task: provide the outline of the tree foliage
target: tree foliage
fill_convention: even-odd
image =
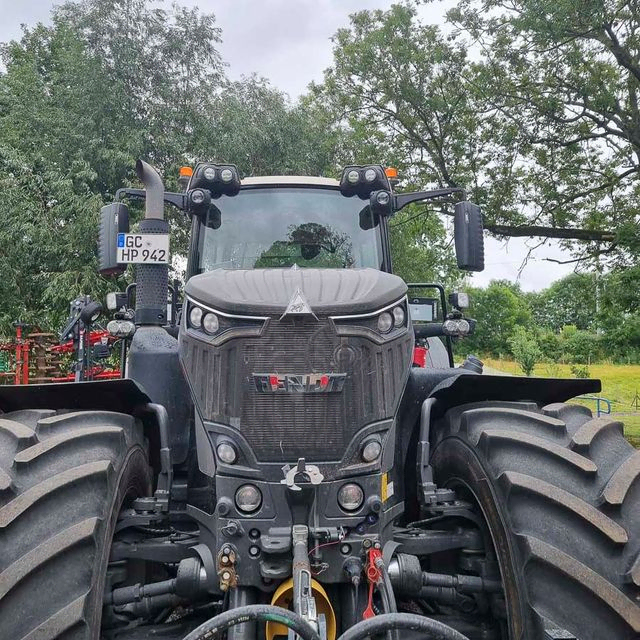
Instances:
[[[535,323],[556,333],[560,332],[564,325],[573,325],[582,330],[596,330],[598,318],[598,300],[602,293],[603,283],[596,272],[592,273],[571,274],[555,282],[546,289],[537,294],[530,294],[530,302]]]
[[[388,11],[364,11],[352,15],[350,28],[339,30],[334,39],[334,61],[323,82],[312,90],[315,98],[344,129],[353,156],[366,159],[379,150],[403,169],[410,185],[465,186],[483,206],[487,228],[499,235],[526,235],[559,238],[573,246],[578,260],[599,254],[614,264],[628,264],[637,256],[640,245],[636,210],[639,140],[638,89],[640,62],[637,40],[638,9],[636,3],[569,0],[558,4],[548,1],[462,0],[449,14],[450,24],[447,33],[420,20],[417,1],[392,6]]]
[[[19,318],[55,330],[66,316],[69,299],[83,293],[101,296],[110,285],[96,274],[95,252],[97,211],[121,186],[138,185],[132,169],[140,156],[152,162],[165,177],[167,188],[176,189],[177,167],[199,160],[235,161],[244,173],[327,173],[333,165],[331,127],[310,111],[290,104],[286,96],[263,80],[252,76],[239,82],[228,81],[217,48],[221,35],[213,16],[173,4],[168,10],[149,0],[84,0],[55,7],[51,26],[26,27],[21,40],[1,46],[3,70],[0,74],[0,288],[3,302],[0,308],[0,333],[9,334],[11,323]],[[184,252],[188,230],[185,217],[169,210],[171,224],[173,254]],[[141,215],[141,207],[133,207],[133,214]]]
[[[518,326],[508,341],[512,353],[515,361],[519,365],[526,376],[531,376],[537,363],[538,363],[542,355],[535,334],[521,326]]]
[[[515,356],[511,339],[522,330],[530,336],[534,336],[543,361],[585,365],[601,360],[631,363],[640,361],[640,292],[637,268],[626,270],[618,270],[605,274],[572,274],[556,282],[541,292],[523,293],[518,286],[502,281],[493,281],[484,289],[470,289],[471,307],[467,315],[479,321],[475,334],[458,342],[457,349],[461,354],[474,353],[494,357],[502,357],[510,353]]]
[[[640,42],[639,38],[640,8],[635,1],[613,2],[609,0],[535,0],[462,0],[449,14],[450,20],[459,27],[458,33],[481,57],[467,78],[502,119],[518,124],[516,141],[521,151],[519,161],[528,167],[522,184],[530,209],[529,219],[553,226],[570,226],[588,229],[605,228],[612,232],[613,242],[583,245],[583,253],[610,256],[614,262],[626,264],[633,262],[640,246],[637,207],[640,184]]]
[[[495,357],[503,357],[510,353],[509,339],[514,335],[517,327],[528,328],[531,324],[532,316],[530,307],[519,286],[506,281],[493,281],[484,289],[469,289],[471,304],[468,315],[477,321],[477,326],[474,334],[463,340],[460,346],[467,352],[472,352]]]

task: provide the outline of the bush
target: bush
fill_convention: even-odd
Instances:
[[[508,342],[515,360],[527,377],[533,373],[535,366],[542,356],[539,346],[534,334],[521,327],[517,327],[515,331]]]
[[[597,359],[599,350],[599,335],[586,331],[576,329],[576,327],[571,325],[566,325],[562,330],[560,337],[563,355],[570,363],[577,364],[589,364]]]
[[[570,367],[571,371],[576,378],[590,378],[590,370],[588,366],[583,364],[575,364]]]
[[[538,338],[538,343],[544,359],[554,363],[558,360],[561,353],[561,340],[559,335],[551,331],[543,331]]]

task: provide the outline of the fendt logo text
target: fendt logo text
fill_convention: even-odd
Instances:
[[[263,393],[325,393],[342,392],[346,378],[346,374],[294,374],[254,373],[252,376],[256,391]]]

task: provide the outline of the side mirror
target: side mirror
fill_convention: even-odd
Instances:
[[[98,270],[102,275],[117,275],[125,271],[126,265],[117,263],[117,243],[118,233],[129,233],[129,214],[128,207],[119,201],[111,204],[103,206],[100,212],[98,250],[99,265]]]
[[[412,322],[433,322],[437,317],[437,300],[433,298],[417,297],[409,298],[409,308]]]
[[[460,269],[471,271],[484,271],[484,263],[483,225],[480,207],[468,201],[456,203],[454,213],[454,235],[457,264]]]

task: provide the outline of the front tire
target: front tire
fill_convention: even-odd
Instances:
[[[16,640],[95,640],[99,639],[104,586],[113,532],[120,509],[137,497],[149,495],[151,478],[140,425],[130,416],[116,413],[92,411],[65,413],[51,411],[31,410],[0,415],[0,638]]]
[[[530,403],[481,403],[454,408],[434,425],[432,464],[437,485],[454,489],[477,503],[487,523],[500,564],[507,605],[509,640],[542,640],[573,637],[582,640],[632,640],[640,636],[640,453],[625,441],[621,423],[602,417],[594,419],[585,407],[555,403],[541,409]]]

